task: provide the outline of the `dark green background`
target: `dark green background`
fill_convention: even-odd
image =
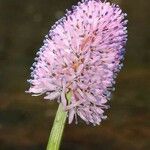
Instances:
[[[0,0],[0,150],[44,150],[46,146],[48,137],[57,107],[55,102],[44,101],[42,97],[33,97],[23,92],[29,87],[26,81],[29,77],[30,70],[29,69],[33,62],[36,53],[42,44],[42,40],[47,33],[51,26],[58,18],[64,14],[64,10],[77,2],[77,0]],[[119,2],[121,6],[128,14],[129,23],[128,26],[129,33],[126,57],[123,70],[122,70],[117,79],[116,90],[113,94],[113,98],[110,102],[111,108],[107,111],[108,119],[101,124],[103,125],[95,127],[88,126],[80,120],[78,125],[71,124],[66,126],[62,144],[61,146],[61,150],[148,150],[150,147],[150,101],[150,33],[150,0],[120,0]]]

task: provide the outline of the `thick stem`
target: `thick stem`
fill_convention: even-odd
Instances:
[[[50,135],[48,142],[47,149],[48,150],[59,150],[60,145],[61,141],[61,140],[63,133],[64,128],[67,116],[67,112],[65,112],[62,106],[62,104],[60,104],[56,114],[52,129]],[[69,92],[66,96],[66,97],[69,103],[71,96]]]

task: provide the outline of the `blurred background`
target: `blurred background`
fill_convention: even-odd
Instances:
[[[0,0],[0,150],[45,150],[49,134],[58,105],[54,102],[43,101],[43,97],[32,97],[24,92],[29,86],[26,80],[30,78],[30,68],[36,53],[42,44],[43,38],[48,32],[50,26],[64,14],[64,10],[72,5],[77,3],[77,0],[9,0]],[[113,98],[110,102],[111,108],[107,111],[108,119],[99,126],[88,126],[80,120],[78,125],[71,124],[66,126],[61,147],[61,150],[144,150],[150,150],[150,63],[150,13],[149,8],[150,4],[150,0],[111,0],[114,2],[120,4],[124,11],[128,13],[129,22],[128,27],[129,34],[127,48],[126,58],[124,63],[124,67],[117,79],[116,90],[113,94]]]

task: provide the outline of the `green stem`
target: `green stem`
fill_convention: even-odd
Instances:
[[[56,114],[52,129],[50,135],[48,142],[47,149],[48,150],[59,150],[61,140],[63,133],[64,128],[67,116],[67,112],[65,112],[62,106],[62,104],[60,104]],[[66,96],[66,97],[69,103],[71,96],[70,91]]]

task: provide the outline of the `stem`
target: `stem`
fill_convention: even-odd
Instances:
[[[67,116],[67,112],[65,112],[63,108],[61,102],[60,104],[57,111],[53,125],[50,135],[48,142],[47,149],[48,150],[59,150],[61,140],[63,133],[64,128]],[[70,91],[66,96],[66,97],[68,101],[69,102],[71,98],[71,96]]]

